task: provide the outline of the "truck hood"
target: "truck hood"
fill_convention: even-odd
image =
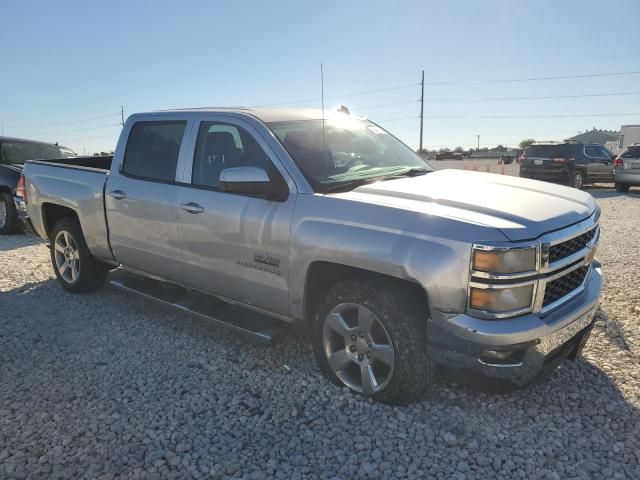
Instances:
[[[542,234],[580,222],[594,213],[597,204],[591,195],[579,190],[550,183],[502,175],[460,170],[441,170],[421,176],[384,181],[362,186],[348,192],[336,195],[345,199],[383,205],[394,208],[407,209],[425,214],[448,218],[468,223],[496,228],[512,241],[519,241],[537,238]]]

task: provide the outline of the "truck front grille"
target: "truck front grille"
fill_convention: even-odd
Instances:
[[[550,247],[549,250],[549,262],[552,263],[555,261],[565,258],[585,248],[589,242],[593,239],[596,233],[597,227],[591,229],[591,230],[569,240]]]
[[[547,283],[546,286],[543,302],[543,307],[545,307],[568,295],[582,285],[589,270],[590,266],[587,265],[576,269],[565,275]]]

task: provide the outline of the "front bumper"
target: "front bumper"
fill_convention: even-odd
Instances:
[[[600,297],[603,280],[600,265],[594,262],[591,274],[583,292],[555,310],[542,317],[535,314],[530,314],[503,320],[483,320],[463,314],[453,316],[444,322],[429,322],[429,342],[430,356],[437,362],[449,367],[473,370],[495,378],[509,381],[520,386],[530,383],[554,368],[563,358],[577,355],[588,338]],[[488,361],[486,352],[496,352],[509,354],[507,361]]]

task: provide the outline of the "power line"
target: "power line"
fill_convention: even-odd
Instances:
[[[373,105],[358,107],[349,107],[350,110],[356,110],[373,109],[392,106],[411,104],[415,104],[419,102],[419,100],[409,100],[407,101],[403,101],[399,102],[389,103]]]
[[[508,79],[499,79],[459,81],[443,81],[425,82],[425,85],[452,85],[475,84],[507,83],[516,82],[546,81],[551,80],[571,79],[605,77],[619,76],[636,75],[640,74],[640,71],[627,71],[623,72],[598,73],[592,74],[570,75],[557,76],[537,77],[516,78]]]
[[[86,131],[92,130],[96,130],[104,128],[121,127],[119,123],[115,124],[107,124],[90,127],[81,128],[69,130],[55,131],[40,131],[30,132],[30,134],[37,135],[53,135],[71,133]]]
[[[50,122],[44,123],[27,125],[17,126],[12,125],[8,126],[5,125],[5,128],[20,129],[32,128],[36,128],[44,126],[52,126],[67,125],[72,124],[101,119],[109,118],[117,116],[120,116],[120,112],[116,114],[102,115],[101,116],[91,117],[63,122],[51,123]]]
[[[502,97],[467,98],[437,98],[425,99],[425,102],[460,102],[483,101],[504,101],[527,100],[561,99],[598,97],[617,96],[621,96],[640,95],[640,92],[607,92],[605,93],[579,94],[567,95],[539,96]]]
[[[120,134],[114,134],[96,136],[84,137],[72,139],[66,139],[65,142],[78,142],[80,141],[93,139],[106,138],[110,137],[113,138],[118,136]]]
[[[627,116],[640,116],[640,112],[630,113],[624,113],[613,113],[591,114],[557,114],[535,115],[481,115],[477,118],[507,119],[522,118],[571,118],[594,117],[604,117]]]
[[[350,93],[339,95],[325,97],[325,100],[348,98],[356,96],[362,96],[371,94],[404,89],[417,86],[420,84],[411,83],[413,84],[408,84],[371,90]],[[304,103],[319,102],[323,99],[319,98],[307,98],[309,99],[296,100],[278,103],[259,105],[257,107],[270,107],[290,105]]]

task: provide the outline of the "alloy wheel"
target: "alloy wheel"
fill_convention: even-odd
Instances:
[[[395,364],[395,350],[389,334],[380,320],[373,312],[364,306],[352,303],[343,303],[336,306],[325,318],[323,328],[323,347],[329,366],[338,379],[345,385],[353,390],[367,395],[371,395],[381,391],[388,385],[392,378]]]
[[[75,283],[80,273],[80,257],[78,247],[76,242],[69,232],[62,230],[56,236],[54,243],[55,264],[58,271],[63,280],[69,283]]]

